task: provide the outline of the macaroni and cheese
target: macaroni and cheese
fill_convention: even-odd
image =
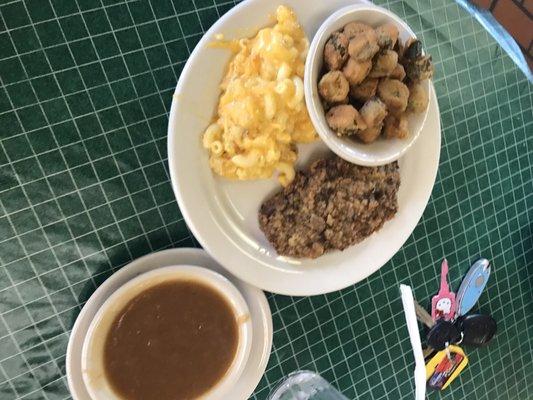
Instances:
[[[217,174],[229,178],[244,180],[271,177],[277,170],[280,183],[285,186],[294,179],[294,164],[297,158],[296,143],[306,143],[315,140],[316,134],[305,107],[303,83],[304,65],[309,43],[292,10],[285,6],[278,6],[276,13],[277,23],[272,27],[261,29],[255,37],[236,40],[216,44],[231,49],[236,53],[229,64],[227,72],[221,84],[222,93],[220,98],[215,122],[206,129],[203,138],[203,145],[210,152],[210,166]]]

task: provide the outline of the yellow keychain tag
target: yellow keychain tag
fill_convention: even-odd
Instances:
[[[442,390],[449,386],[449,385],[460,373],[464,369],[468,363],[468,358],[462,349],[457,346],[450,345],[447,349],[437,352],[426,365],[426,379],[428,387],[429,387],[435,390]]]

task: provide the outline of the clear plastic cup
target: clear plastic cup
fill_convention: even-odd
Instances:
[[[348,398],[335,389],[332,385],[319,375],[311,371],[297,371],[290,374],[279,383],[269,395],[268,400],[348,400]]]

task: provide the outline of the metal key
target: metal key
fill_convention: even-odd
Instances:
[[[430,329],[435,325],[435,323],[432,318],[430,314],[415,300],[415,310],[417,318],[417,319]]]
[[[418,320],[422,323],[429,329],[433,328],[435,324],[431,316],[416,300],[414,300],[415,306],[415,312]],[[429,346],[423,349],[423,354],[424,358],[426,358],[435,351],[433,348]]]

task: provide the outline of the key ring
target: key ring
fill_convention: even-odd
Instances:
[[[464,336],[464,332],[461,332],[461,339],[457,342],[454,344],[459,345],[463,342]]]

